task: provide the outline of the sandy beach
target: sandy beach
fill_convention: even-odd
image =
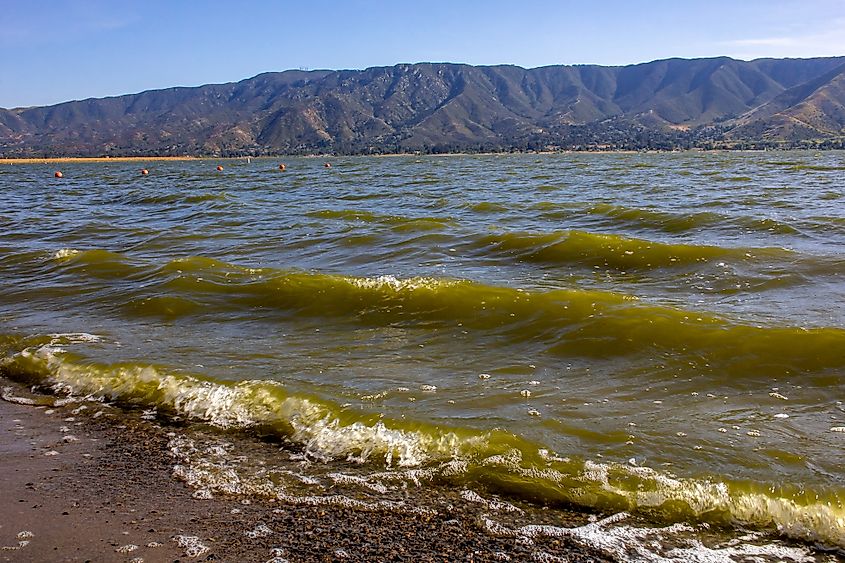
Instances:
[[[230,561],[524,561],[538,550],[567,561],[608,561],[604,556],[587,551],[564,538],[544,538],[529,546],[511,537],[493,537],[482,527],[483,507],[463,501],[457,491],[407,491],[408,511],[365,511],[335,506],[290,505],[276,500],[217,496],[211,499],[194,499],[193,491],[173,476],[168,440],[181,429],[122,414],[119,410],[96,405],[73,403],[63,406],[19,404],[5,400],[0,401],[0,506],[0,561],[115,561],[154,562],[207,560]],[[33,396],[3,380],[4,395],[19,403],[31,401]],[[51,398],[35,396],[35,402],[51,403]]]

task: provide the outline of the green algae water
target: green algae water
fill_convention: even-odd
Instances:
[[[63,165],[64,179],[55,179],[48,165],[0,165],[0,375],[39,389],[158,413],[216,431],[225,448],[174,440],[178,474],[202,494],[233,493],[295,498],[283,472],[268,476],[266,460],[250,465],[246,444],[253,436],[280,440],[279,456],[301,456],[303,471],[294,476],[300,488],[325,480],[359,483],[375,496],[400,482],[413,487],[461,487],[467,500],[494,506],[564,508],[611,516],[599,537],[581,529],[578,536],[621,558],[688,561],[806,561],[836,559],[845,546],[845,153],[776,153],[588,154],[356,158],[334,158],[330,169],[314,158],[288,159],[283,173],[275,160],[229,161],[220,173],[214,161],[154,162],[147,177],[132,163],[80,163]],[[576,534],[561,528],[534,526],[521,534]],[[507,533],[491,511],[490,534]]]

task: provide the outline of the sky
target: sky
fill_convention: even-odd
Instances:
[[[369,0],[253,1],[226,2],[211,0],[0,0],[0,107],[9,108],[51,104],[70,100],[134,93],[151,89],[238,81],[263,72],[291,69],[354,69],[417,62],[452,62],[485,65],[512,64],[528,67],[563,64],[629,65],[663,58],[727,56],[747,60],[763,57],[808,57],[845,55],[845,0],[659,0],[533,1],[469,0],[383,1]]]

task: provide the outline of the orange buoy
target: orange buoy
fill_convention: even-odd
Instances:
[[[140,175],[148,175],[149,173],[150,172],[146,169],[141,169],[140,173],[142,174]]]
[[[217,167],[217,171],[221,171],[223,170],[223,166],[222,165],[218,165]]]
[[[332,165],[329,163],[327,162],[324,164],[325,168],[331,168]]]
[[[57,178],[63,178],[63,175],[61,171],[57,171],[54,173],[54,177]]]
[[[279,170],[281,171],[285,171],[286,169],[286,165],[284,164],[279,164]]]

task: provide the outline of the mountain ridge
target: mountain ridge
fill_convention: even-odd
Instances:
[[[41,107],[0,109],[0,156],[246,155],[323,153],[443,152],[489,150],[741,148],[765,146],[841,146],[845,133],[845,57],[737,60],[725,56],[696,59],[671,58],[625,66],[555,65],[527,69],[514,65],[477,66],[455,63],[407,63],[356,70],[291,70],[263,73],[240,81],[189,87],[176,87],[101,98],[90,98]]]

